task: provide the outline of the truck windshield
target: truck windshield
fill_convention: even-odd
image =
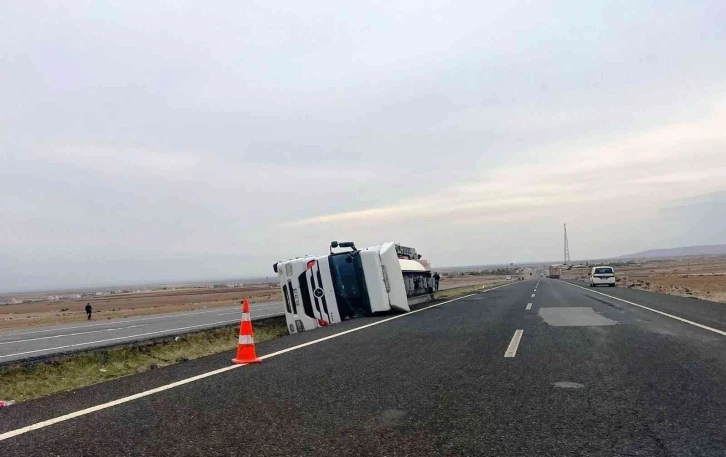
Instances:
[[[370,304],[367,292],[363,270],[359,256],[346,255],[333,255],[329,256],[329,262],[334,288],[336,299],[338,303],[339,310],[342,318],[352,318],[370,313]]]

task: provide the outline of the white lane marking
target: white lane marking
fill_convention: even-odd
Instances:
[[[535,297],[535,294],[531,294],[531,297]]]
[[[533,303],[528,303],[526,307],[526,310],[531,310],[532,304]]]
[[[676,320],[693,325],[700,328],[725,336],[726,336],[726,331],[724,331],[710,327],[670,314],[645,306],[610,295],[599,292],[577,285],[564,281],[565,284],[580,288],[586,291],[598,294],[623,302],[651,311]]]
[[[146,336],[164,333],[169,333],[170,335],[178,331],[221,324],[236,322],[240,322],[238,318],[233,320],[228,320],[208,323],[196,325],[150,332],[139,334],[85,342],[66,345],[50,348],[46,348],[10,354],[4,355],[0,355],[0,359],[16,356],[25,355],[49,351],[53,351],[102,343]],[[255,316],[256,318],[281,314],[279,313],[270,313],[265,315]]]
[[[103,323],[81,325],[77,326],[57,328],[24,332],[14,333],[0,334],[0,338],[6,338],[23,335],[52,332],[57,332],[81,328],[89,328],[107,325],[111,325],[115,324],[114,320],[110,320]],[[147,318],[131,319],[116,318],[119,323],[131,323],[151,320],[164,319],[171,319],[186,316],[212,313],[220,311],[225,311],[232,308],[227,307],[208,310],[185,313],[152,317]],[[267,307],[256,307],[252,306],[251,311],[273,309],[277,308],[284,309],[284,303],[280,302],[279,304]],[[228,314],[241,313],[241,306],[238,306],[236,311],[221,313],[218,315],[224,315]]]
[[[2,441],[25,433],[88,414],[151,395],[176,387],[212,376],[241,367],[246,365],[241,364],[239,365],[233,365],[185,379],[176,382],[119,399],[89,408],[30,425],[25,427],[0,434],[0,441]]]
[[[87,334],[102,332],[122,330],[141,327],[148,325],[149,324],[142,324],[126,327],[121,327],[105,329],[89,331],[87,332],[79,332],[67,334],[56,335],[41,337],[19,340],[4,342],[0,342],[0,345],[4,345],[22,343],[26,342],[65,337],[82,335]]]
[[[522,328],[515,331],[515,332],[505,353],[504,357],[510,358],[515,357],[516,353],[522,337],[523,332]]]
[[[240,364],[226,367],[185,379],[149,390],[64,415],[0,434],[1,441],[32,431],[115,406],[148,396],[209,377],[242,367],[248,364]],[[259,357],[261,359],[266,359],[345,335],[411,315],[432,308],[467,298],[477,294],[468,295],[395,316],[338,333]],[[488,289],[483,293],[511,285],[511,283]]]

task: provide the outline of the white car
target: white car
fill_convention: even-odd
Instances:
[[[590,287],[594,287],[600,285],[606,285],[613,288],[616,284],[616,280],[614,270],[611,266],[597,266],[592,268],[590,276]]]
[[[510,276],[506,276],[506,280],[510,280],[513,278]]]

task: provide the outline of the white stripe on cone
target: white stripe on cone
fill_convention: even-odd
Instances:
[[[249,321],[251,320],[250,315],[250,313],[242,313],[242,321]]]
[[[240,335],[239,338],[239,344],[254,344],[254,341],[253,336],[247,335]]]

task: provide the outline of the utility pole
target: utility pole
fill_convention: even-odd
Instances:
[[[564,225],[564,265],[568,265],[571,263],[569,246],[568,241],[568,239],[566,227],[566,222]]]

